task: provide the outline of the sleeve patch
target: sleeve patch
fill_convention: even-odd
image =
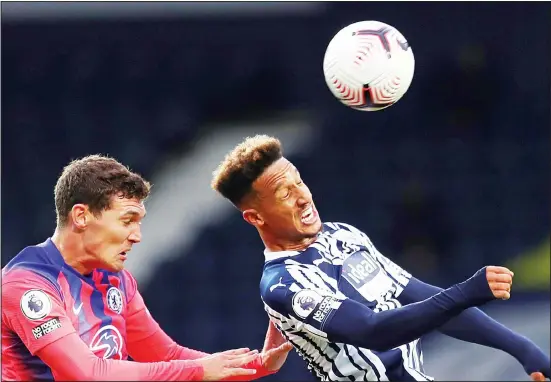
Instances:
[[[20,307],[23,313],[29,320],[33,321],[41,319],[47,316],[51,312],[52,308],[52,303],[50,299],[47,294],[43,291],[38,289],[33,289],[25,292],[21,298],[20,303]]]
[[[58,318],[53,318],[36,327],[32,329],[32,332],[35,339],[38,339],[56,330],[57,329],[61,328],[62,324]]]
[[[340,301],[331,296],[326,296],[328,297],[324,297],[320,304],[319,304],[315,310],[312,319],[320,323],[320,328],[324,328],[323,327],[326,321],[333,311],[337,310],[340,307],[341,303]]]
[[[309,316],[311,312],[313,312],[319,302],[322,301],[322,296],[313,290],[305,289],[298,292],[293,296],[292,303],[292,308],[295,314],[299,317],[303,319]]]

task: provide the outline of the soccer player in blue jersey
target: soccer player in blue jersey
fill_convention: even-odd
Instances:
[[[321,380],[418,381],[433,380],[424,373],[423,360],[419,338],[435,329],[454,338],[503,350],[517,359],[534,381],[551,377],[550,358],[530,340],[513,332],[488,316],[476,307],[497,299],[507,300],[510,296],[513,273],[505,267],[485,266],[464,282],[443,290],[419,280],[381,254],[374,246],[366,234],[351,225],[340,223],[322,223],[310,192],[294,165],[282,155],[281,143],[275,138],[261,135],[246,139],[229,153],[214,173],[212,187],[240,210],[245,220],[256,228],[265,246],[265,263],[260,284],[260,293],[270,319],[306,361],[310,370]]]

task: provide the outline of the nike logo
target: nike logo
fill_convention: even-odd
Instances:
[[[76,309],[74,305],[73,307],[73,312],[75,315],[79,315],[80,312],[82,308],[83,304],[82,301],[79,306]]]
[[[285,289],[285,284],[281,283],[282,279],[282,277],[280,278],[278,283],[271,286],[270,288],[270,292],[274,292],[272,291],[274,290],[278,287],[284,287]]]

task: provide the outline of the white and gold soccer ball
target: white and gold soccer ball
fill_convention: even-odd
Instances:
[[[349,107],[363,111],[377,111],[392,105],[404,96],[412,82],[415,66],[414,56],[411,48],[402,34],[394,27],[378,21],[361,21],[350,25],[340,30],[329,43],[324,58],[323,67],[325,79],[329,88],[336,98]]]

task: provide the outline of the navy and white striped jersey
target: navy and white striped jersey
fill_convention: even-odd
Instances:
[[[341,223],[324,223],[322,231],[314,243],[302,251],[265,252],[266,260],[260,285],[262,299],[270,319],[308,363],[308,367],[320,380],[335,381],[433,380],[423,372],[423,358],[419,339],[391,350],[380,352],[346,344],[329,342],[323,327],[331,312],[337,310],[344,299],[352,299],[370,308],[375,312],[397,308],[401,306],[397,298],[409,282],[411,275],[378,252],[366,235],[350,225]]]

